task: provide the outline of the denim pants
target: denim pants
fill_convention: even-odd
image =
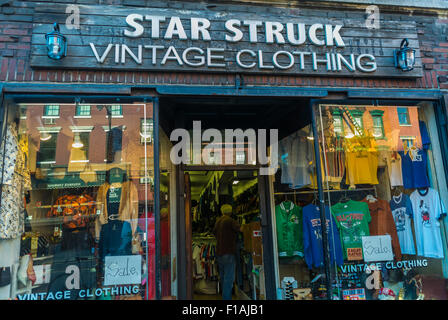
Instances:
[[[232,290],[235,277],[235,256],[230,254],[225,254],[227,255],[217,256],[218,268],[219,268],[220,282],[222,289],[222,300],[232,300]]]

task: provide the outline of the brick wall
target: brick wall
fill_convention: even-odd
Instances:
[[[35,5],[39,5],[34,1],[16,1],[0,0],[0,81],[13,82],[69,83],[127,84],[148,85],[154,84],[231,85],[235,85],[235,75],[229,74],[172,73],[154,72],[75,71],[53,70],[32,70],[29,65],[29,59],[31,46],[32,18]],[[420,47],[424,69],[424,77],[414,80],[374,79],[365,78],[361,79],[332,77],[275,76],[263,75],[243,75],[243,81],[244,85],[271,86],[335,87],[405,88],[432,88],[448,89],[448,19],[439,19],[437,13],[428,13],[417,15],[402,8],[403,12],[387,12],[382,15],[385,24],[389,15],[398,16],[400,20],[416,20],[420,43]],[[60,0],[51,2],[86,4],[108,4],[132,6],[144,5],[158,7],[197,8],[197,3],[170,1],[102,0]],[[349,18],[349,11],[339,12]],[[322,9],[322,15],[328,14],[328,9]],[[276,11],[274,7],[270,6],[265,10]]]

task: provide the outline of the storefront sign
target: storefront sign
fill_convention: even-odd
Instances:
[[[135,284],[139,284],[141,281],[141,268],[142,262],[141,255],[130,255],[126,256],[105,256],[105,268],[104,285],[114,285]]]
[[[363,236],[362,239],[364,260],[365,262],[378,261],[389,261],[393,260],[393,254],[390,235],[383,235],[379,236]]]
[[[17,297],[18,300],[59,300],[82,299],[90,299],[94,297],[98,299],[109,298],[110,300],[110,296],[135,295],[139,294],[140,290],[140,286],[134,285],[136,286],[127,286],[98,288],[94,289],[68,290],[52,292],[51,291],[47,292],[36,293],[18,294]]]
[[[406,269],[415,268],[428,267],[428,259],[416,259],[414,260],[406,260],[394,262],[395,261],[381,262],[373,263],[369,264],[365,263],[357,264],[345,264],[340,267],[342,273],[356,273],[365,272],[370,273],[374,270],[390,270],[406,268]]]
[[[81,21],[79,29],[65,27],[65,6],[54,4],[41,4],[36,7],[32,40],[31,67],[66,69],[139,70],[185,71],[309,75],[387,77],[422,77],[422,69],[415,21],[389,21],[380,29],[370,29],[365,26],[363,12],[350,12],[350,18],[332,17],[331,12],[319,16],[319,10],[302,9],[286,10],[280,15],[267,14],[263,7],[233,6],[230,12],[218,12],[207,9],[199,10],[183,10],[152,8],[126,8],[110,6],[79,6]],[[45,43],[45,34],[51,30],[53,22],[58,22],[68,42],[67,58],[59,60],[48,59]],[[414,70],[405,73],[394,67],[393,52],[398,49],[403,38],[407,38],[412,48],[416,49],[416,64]]]

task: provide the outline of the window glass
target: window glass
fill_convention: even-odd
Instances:
[[[5,150],[5,162],[1,156],[0,167],[3,173],[0,213],[0,267],[10,268],[12,277],[9,285],[0,287],[0,299],[41,300],[96,300],[155,299],[155,262],[153,175],[154,157],[152,144],[141,142],[140,118],[152,127],[152,104],[135,103],[116,107],[111,105],[80,105],[70,104],[52,105],[28,104],[11,105],[8,111],[9,118],[6,132],[0,150]],[[48,122],[42,121],[43,116],[62,116],[50,118]],[[146,163],[147,170],[141,170],[141,162]],[[123,117],[112,118],[119,112]]]
[[[90,116],[91,110],[90,112],[91,106],[89,105],[77,105],[76,108],[76,116]]]
[[[44,116],[59,116],[59,105],[46,105],[44,108]]]
[[[351,106],[321,105],[317,107],[320,151],[323,171],[324,202],[331,214],[330,226],[338,231],[329,240],[329,255],[331,263],[331,285],[333,298],[343,300],[392,300],[447,299],[447,291],[444,284],[447,273],[446,205],[448,197],[441,152],[433,108],[429,103],[410,107],[355,105]],[[330,124],[334,122],[335,109],[342,110],[343,121],[349,126],[363,125],[357,135],[338,136]]]
[[[123,114],[122,111],[122,106],[120,105],[112,105],[111,108],[111,115],[114,116],[121,116]]]
[[[401,125],[409,125],[410,123],[409,119],[408,108],[397,108],[397,111],[399,123]]]

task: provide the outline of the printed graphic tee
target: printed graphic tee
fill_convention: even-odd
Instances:
[[[413,219],[413,211],[411,201],[408,195],[402,193],[398,196],[393,196],[390,201],[390,205],[395,224],[402,254],[416,254],[413,236],[411,226],[411,219]]]
[[[404,151],[398,151],[402,159],[402,172],[404,188],[409,189],[430,187],[429,180],[427,174],[427,150],[431,144],[425,123],[421,121],[419,123],[422,145],[422,149],[414,145],[409,147],[404,146]]]
[[[295,257],[293,256],[303,257],[303,231],[302,208],[290,201],[284,201],[275,207],[277,237],[277,241],[279,257]]]
[[[303,207],[303,225],[304,247],[305,260],[309,268],[323,266],[323,246],[320,211],[319,207],[313,204]],[[343,265],[343,258],[341,244],[336,222],[330,214],[330,210],[328,206],[325,207],[326,219],[326,230],[330,253],[330,259],[331,263],[336,262],[337,265]]]
[[[336,220],[339,231],[343,249],[344,259],[347,259],[347,249],[352,248],[362,248],[362,236],[369,236],[369,225],[371,218],[367,203],[350,200],[345,203],[337,203],[331,207],[332,214]]]
[[[446,211],[438,192],[434,188],[429,188],[426,190],[416,190],[411,194],[410,198],[414,214],[414,226],[416,239],[417,253],[420,256],[435,258],[444,258],[440,224],[438,220],[442,215],[446,215]]]

